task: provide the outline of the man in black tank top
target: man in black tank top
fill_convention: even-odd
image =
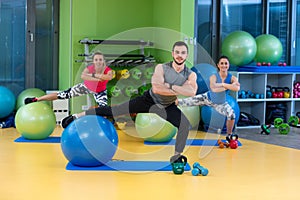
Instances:
[[[103,106],[88,110],[84,112],[68,116],[62,121],[62,125],[64,128],[76,118],[86,115],[94,115],[114,117],[125,114],[140,113],[155,113],[175,126],[178,130],[176,138],[175,149],[174,155],[170,159],[171,163],[175,162],[182,158],[182,154],[185,147],[189,131],[190,124],[187,118],[177,106],[175,102],[178,95],[189,96],[194,96],[197,90],[196,75],[195,73],[185,66],[185,62],[188,56],[188,48],[187,44],[181,41],[177,41],[172,48],[172,53],[173,61],[166,64],[159,64],[156,66],[151,80],[152,88],[141,96],[139,96],[127,102],[112,107],[108,106]]]

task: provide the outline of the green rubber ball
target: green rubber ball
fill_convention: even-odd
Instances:
[[[18,95],[16,105],[16,110],[17,110],[22,106],[25,104],[24,101],[26,98],[31,97],[40,97],[44,95],[46,95],[45,91],[42,90],[38,88],[29,88],[24,90]],[[51,104],[47,101],[43,101],[44,104],[50,105]]]
[[[264,62],[273,64],[277,64],[277,63],[280,59],[282,55],[283,49],[282,44],[278,38],[273,35],[269,34],[263,34],[256,37],[257,51],[254,59],[256,63],[257,62]]]
[[[169,122],[162,118],[156,114],[152,113],[138,113],[136,117],[135,124],[136,130],[139,136],[145,140],[143,141],[152,142],[167,142],[171,141],[174,136],[175,136],[177,132],[177,128],[175,127]]]
[[[235,31],[226,36],[222,43],[222,54],[228,57],[230,62],[232,65],[241,66],[248,64],[252,62],[256,54],[257,49],[256,42],[253,36],[247,32],[243,31]]]
[[[199,106],[178,106],[181,111],[182,111],[189,121],[192,127],[194,128],[198,128],[201,117],[200,116],[200,110]]]
[[[43,103],[39,102],[34,102],[36,103],[31,103],[23,106],[19,108],[16,114],[15,119],[15,123],[17,131],[25,138],[28,139],[44,139],[51,135],[56,126],[56,118],[54,112],[51,108],[51,107]]]

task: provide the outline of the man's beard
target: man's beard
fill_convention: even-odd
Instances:
[[[181,65],[187,60],[185,59],[181,61],[183,62],[177,62],[175,58],[173,58],[173,60],[177,65]]]

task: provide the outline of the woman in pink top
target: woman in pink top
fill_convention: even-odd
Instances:
[[[70,88],[66,90],[55,93],[51,93],[40,97],[31,97],[25,99],[25,104],[41,101],[50,101],[58,99],[69,99],[73,97],[80,96],[88,94],[93,94],[95,100],[99,106],[107,105],[107,82],[113,78],[113,73],[112,69],[106,66],[104,55],[100,52],[95,52],[92,57],[93,64],[86,67],[82,72],[81,77],[84,81],[81,83],[77,84]]]

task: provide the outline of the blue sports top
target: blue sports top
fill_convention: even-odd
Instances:
[[[213,103],[218,104],[222,104],[226,102],[226,95],[229,94],[230,90],[226,90],[222,92],[214,92],[210,90],[209,92],[208,90],[208,97]],[[227,77],[225,78],[224,83],[230,84],[231,82],[232,74],[228,73]],[[215,73],[214,76],[215,74],[217,81],[216,79],[216,83],[222,83],[221,77],[220,77],[219,73]]]

